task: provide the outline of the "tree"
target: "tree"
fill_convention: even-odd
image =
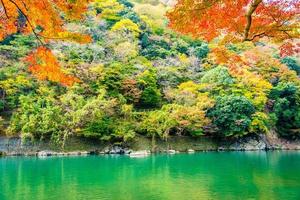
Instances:
[[[131,33],[134,37],[138,37],[141,31],[140,30],[138,25],[129,19],[123,19],[114,24],[114,25],[111,29],[111,31],[115,32],[124,33],[125,35]]]
[[[281,62],[286,65],[287,65],[287,66],[290,70],[294,70],[299,76],[300,72],[300,64],[298,63],[296,58],[292,57],[283,57],[285,58],[281,59]]]
[[[276,125],[280,134],[283,136],[287,136],[287,137],[295,135],[300,133],[300,107],[299,109],[300,101],[300,97],[299,88],[297,87],[292,83],[279,83],[271,92],[269,97],[274,103],[272,110],[276,117]]]
[[[20,107],[17,112],[13,113],[8,132],[10,134],[16,134],[21,133],[22,138],[29,138],[33,140],[53,139],[58,139],[62,135],[62,131],[65,124],[64,116],[62,112],[62,109],[51,95],[44,96],[32,95],[26,96],[20,96]]]
[[[216,105],[211,109],[209,110],[208,115],[212,120],[214,124],[218,127],[221,133],[225,136],[242,136],[247,134],[249,127],[251,123],[251,115],[255,113],[255,108],[249,100],[242,96],[236,96],[230,95],[232,96],[225,96],[220,98],[216,101]]]
[[[78,20],[82,18],[82,15],[87,8],[87,6],[90,0],[71,0],[73,1],[57,0],[52,1],[50,0],[0,0],[0,7],[1,12],[0,23],[0,41],[13,34],[19,33],[28,34],[32,33],[43,47],[41,47],[30,56],[32,62],[29,62],[31,70],[34,69],[39,70],[41,74],[48,73],[48,69],[42,66],[50,65],[58,69],[52,73],[58,72],[57,76],[54,74],[52,75],[60,77],[63,76],[61,71],[58,70],[59,66],[50,50],[45,47],[45,45],[48,41],[53,39],[68,40],[72,40],[81,43],[89,42],[91,40],[89,36],[78,33],[69,32],[63,27],[68,20]],[[66,75],[63,79],[59,78],[54,78],[46,77],[53,81],[59,82],[62,80],[64,85],[68,85],[73,83],[73,81],[65,81]],[[34,57],[41,57],[43,64],[38,66],[38,61],[33,61]],[[34,70],[34,74],[39,78],[45,79],[45,77],[41,75]],[[46,62],[50,61],[50,63]]]
[[[241,41],[252,41],[265,36],[283,40],[299,36],[299,32],[295,29],[299,28],[298,19],[300,2],[297,0],[274,0],[270,1],[256,0],[202,0],[198,1],[190,0],[179,0],[174,9],[169,11],[167,15],[170,21],[170,27],[177,31],[186,34],[191,34],[196,37],[202,37],[209,41],[225,33]]]
[[[95,7],[96,13],[97,15],[101,16],[101,18],[112,22],[117,21],[121,19],[121,15],[120,17],[119,14],[124,8],[124,6],[120,4],[117,0],[109,0],[111,1],[103,0],[95,0],[93,4],[94,9]]]
[[[140,74],[138,78],[138,84],[140,88],[140,90],[142,90],[140,101],[140,104],[142,107],[151,108],[159,106],[161,102],[161,94],[157,84],[157,78],[156,71],[153,69],[149,69],[151,70],[147,70]]]

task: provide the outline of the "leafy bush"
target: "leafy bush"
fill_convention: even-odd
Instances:
[[[300,127],[300,97],[299,88],[297,87],[292,83],[280,83],[275,87],[274,87],[270,94],[269,98],[273,100],[274,102],[273,108],[273,112],[276,116],[277,120],[276,121],[277,128],[282,136],[294,136],[295,134],[299,135],[300,133],[298,130]]]
[[[156,107],[160,105],[161,101],[161,94],[157,84],[157,79],[156,72],[153,70],[147,70],[145,71],[139,75],[138,82],[141,92],[142,90],[140,101],[140,105],[143,107]]]
[[[61,134],[65,123],[64,114],[61,107],[57,105],[54,99],[50,97],[40,97],[31,95],[29,96],[20,96],[20,107],[17,112],[13,114],[10,125],[8,129],[10,134],[17,134],[21,133],[22,137],[41,140],[53,137]]]
[[[300,65],[295,58],[291,57],[285,57],[282,59],[281,60],[282,63],[287,65],[290,70],[292,70],[296,71],[296,72],[299,76],[300,72]]]
[[[216,104],[213,108],[209,110],[208,115],[212,120],[213,122],[219,129],[220,134],[226,136],[226,137],[231,136],[241,136],[246,135],[248,131],[251,124],[251,116],[255,113],[255,109],[249,100],[242,96],[224,96],[217,99]]]

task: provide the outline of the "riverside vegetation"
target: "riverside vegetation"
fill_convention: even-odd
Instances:
[[[22,140],[39,141],[49,140],[63,146],[70,136],[77,136],[117,144],[125,145],[139,136],[145,136],[154,139],[168,140],[171,136],[187,136],[194,138],[207,136],[225,139],[276,133],[279,137],[294,140],[300,136],[300,88],[299,40],[299,25],[287,30],[290,36],[297,39],[282,43],[287,40],[274,29],[270,38],[280,39],[281,42],[275,42],[267,37],[250,39],[251,35],[243,40],[233,39],[231,34],[221,38],[217,31],[200,39],[199,34],[182,35],[166,27],[169,21],[172,29],[185,33],[196,33],[189,23],[182,27],[176,19],[181,18],[176,10],[182,8],[184,1],[180,1],[174,9],[156,1],[93,0],[84,11],[76,11],[86,16],[80,19],[65,19],[63,26],[68,32],[52,30],[47,26],[40,28],[38,22],[33,21],[40,32],[25,31],[26,34],[19,30],[0,35],[0,108],[0,133],[10,136],[21,136]],[[26,25],[26,16],[20,8],[17,21]],[[299,10],[296,6],[296,12],[289,15],[291,23]],[[73,40],[58,39],[50,40],[65,35]],[[14,6],[9,1],[5,1],[8,8]],[[163,15],[169,8],[168,19]],[[43,28],[48,29],[54,33],[47,33]],[[211,26],[206,28],[212,33]],[[218,20],[218,16],[210,15]],[[50,39],[43,36],[49,34]],[[78,1],[81,6],[84,1]],[[39,45],[41,38],[43,45]]]

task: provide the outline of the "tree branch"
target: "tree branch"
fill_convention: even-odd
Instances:
[[[243,41],[245,41],[249,40],[248,38],[252,23],[252,16],[255,11],[259,5],[264,0],[252,0],[252,2],[251,2],[248,10],[246,14],[247,23],[244,31],[244,36]]]
[[[38,33],[36,32],[34,27],[30,21],[28,17],[22,10],[17,3],[12,0],[9,0],[10,2],[16,6],[19,11],[25,18],[29,25],[32,30],[32,31],[39,42],[43,45],[44,45],[43,41],[40,39]]]
[[[264,32],[260,33],[254,35],[250,38],[245,39],[244,41],[253,41],[256,37],[260,37],[268,35]]]
[[[5,6],[3,0],[1,0],[1,3],[3,7],[5,15],[6,15],[7,19],[9,19],[9,17]]]

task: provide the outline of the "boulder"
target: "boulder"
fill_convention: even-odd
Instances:
[[[177,152],[174,150],[168,150],[167,152],[170,154],[175,154]]]
[[[81,154],[79,155],[89,155],[91,153],[87,151],[83,151],[79,153]]]
[[[112,147],[112,148],[109,152],[109,154],[124,154],[125,153],[125,149],[123,147],[117,146],[116,146]]]
[[[150,155],[150,151],[143,150],[145,151],[139,151],[131,152],[129,155],[129,156],[134,158],[139,157],[145,157]]]
[[[81,152],[75,151],[73,152],[68,152],[67,154],[71,156],[76,156],[81,155]]]
[[[124,149],[124,154],[128,154],[127,155],[131,153],[133,151],[130,149]]]
[[[52,151],[41,151],[37,153],[37,156],[40,157],[45,157],[50,156],[57,155],[57,153]]]
[[[191,153],[195,153],[195,150],[191,149],[188,149],[187,152],[193,154]]]

